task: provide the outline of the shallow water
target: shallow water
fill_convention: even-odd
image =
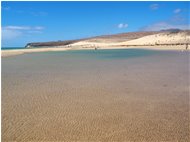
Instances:
[[[120,50],[95,50],[51,52],[25,54],[21,55],[2,58],[2,135],[3,141],[188,141],[189,135],[189,84],[188,80],[189,72],[189,52],[165,51],[160,51],[133,49],[122,49]]]
[[[1,50],[8,50],[21,49],[27,49],[24,47],[1,47]]]

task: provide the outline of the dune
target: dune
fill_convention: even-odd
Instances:
[[[70,45],[73,47],[84,48],[89,48],[102,47],[106,47],[116,45],[116,43],[112,42],[108,43],[104,42],[92,42],[88,40],[85,41],[81,41]]]
[[[118,43],[118,45],[159,45],[170,44],[168,45],[177,44],[183,44],[190,43],[190,35],[189,35],[186,33],[185,32],[175,33],[172,34],[167,32],[168,33],[162,33],[151,35],[150,35],[143,37],[133,40],[122,42]]]
[[[91,39],[71,44],[72,47],[85,48],[93,48],[98,47],[104,49],[108,49],[127,48],[144,48],[159,49],[164,50],[162,49],[170,50],[168,49],[177,50],[181,50],[186,48],[186,44],[189,44],[190,42],[190,35],[186,32],[179,32],[175,33],[165,32],[161,32],[163,33],[158,33],[141,37],[136,39],[129,40],[122,42],[115,42],[115,38],[113,41],[110,39],[108,40],[111,42],[107,43],[107,40],[103,39],[95,39],[93,40]]]

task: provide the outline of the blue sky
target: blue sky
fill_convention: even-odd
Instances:
[[[16,47],[25,46],[25,44],[29,42],[50,41],[64,40],[71,39],[75,39],[94,36],[137,31],[154,31],[164,29],[174,28],[187,29],[189,25],[188,25],[190,16],[188,10],[190,6],[190,2],[155,2],[157,1],[149,2],[87,2],[22,2],[11,1],[7,2],[2,2],[2,26],[2,47]]]

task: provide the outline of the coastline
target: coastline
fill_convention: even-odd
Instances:
[[[42,52],[56,51],[60,51],[77,50],[95,50],[95,48],[94,47],[90,47],[88,46],[84,47],[80,46],[74,46],[69,48],[65,46],[58,46],[56,47],[47,47],[39,48],[23,49],[7,50],[1,50],[1,57],[7,57],[12,56],[19,55],[27,53]],[[169,45],[171,46],[108,46],[96,47],[96,49],[100,50],[103,49],[134,49],[138,49],[155,50],[171,50],[182,51],[186,50],[184,45],[179,45],[173,46]],[[189,47],[187,50],[189,51]]]

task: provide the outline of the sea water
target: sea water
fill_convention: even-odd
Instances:
[[[25,49],[25,47],[1,47],[1,50],[10,50],[21,49]]]

